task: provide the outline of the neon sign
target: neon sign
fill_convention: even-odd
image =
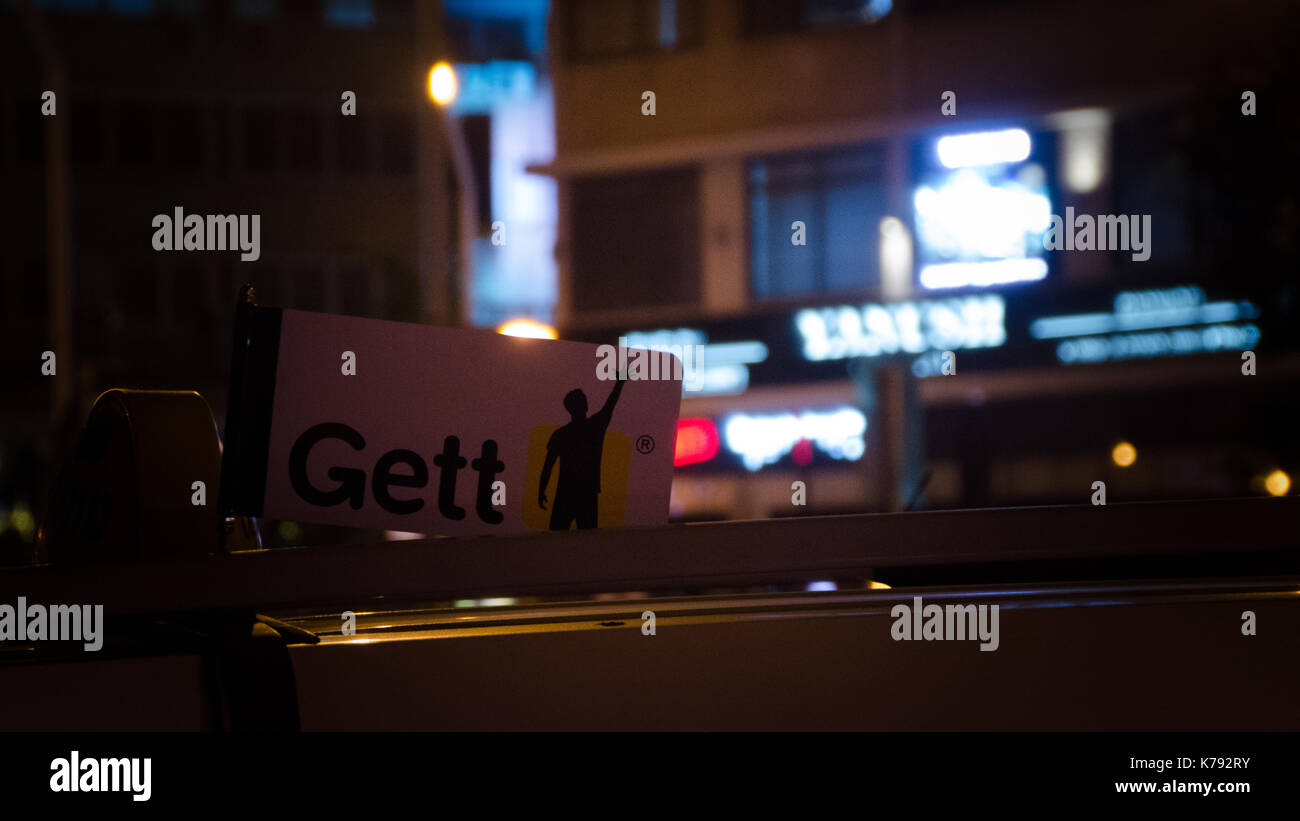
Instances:
[[[914,189],[913,206],[920,266],[918,276],[921,286],[927,289],[982,287],[1043,279],[1049,271],[1040,239],[1051,223],[1051,206],[1043,166],[1030,160],[1033,147],[1029,133],[1020,129],[942,136],[934,146],[941,168],[925,175],[925,183]]]
[[[861,458],[865,450],[866,417],[856,408],[843,407],[820,412],[810,411],[764,415],[734,414],[724,421],[724,438],[729,451],[740,458],[748,470],[755,471],[780,459],[802,442],[807,442],[835,460],[855,460]]]
[[[711,420],[703,418],[680,419],[677,425],[673,467],[678,467],[705,462],[714,458],[719,450],[719,436],[715,425]]]
[[[801,310],[795,316],[795,324],[801,338],[804,358],[813,361],[831,360],[853,357],[873,357],[897,354],[919,354],[925,352],[1002,346],[1006,340],[1004,321],[1005,307],[1002,297],[995,295],[977,296],[920,302],[908,302],[886,305],[874,304]]]
[[[1261,336],[1256,324],[1245,322],[1258,316],[1258,308],[1248,300],[1206,302],[1204,292],[1194,285],[1175,288],[1121,292],[1114,298],[1113,311],[1038,318],[1029,324],[1030,335],[1037,339],[1060,339],[1056,350],[1057,360],[1065,364],[1101,362],[1120,359],[1184,355],[1222,350],[1243,350],[1254,346]]]

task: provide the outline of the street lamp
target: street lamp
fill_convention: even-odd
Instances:
[[[496,331],[500,334],[524,338],[557,339],[556,329],[551,326],[524,318],[509,321],[500,326]]]
[[[448,106],[454,101],[458,90],[458,83],[455,73],[450,64],[444,61],[440,61],[434,65],[430,72],[429,79],[429,92],[432,99],[440,106]]]

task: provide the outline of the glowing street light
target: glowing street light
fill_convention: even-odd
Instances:
[[[458,89],[458,83],[455,73],[450,64],[441,60],[432,67],[429,77],[429,92],[431,97],[438,105],[445,106],[450,105],[456,97]]]
[[[496,331],[501,334],[518,337],[542,339],[557,339],[558,335],[556,329],[548,325],[528,319],[516,319],[501,325]]]
[[[1112,449],[1112,459],[1114,464],[1122,468],[1128,467],[1135,463],[1137,456],[1137,452],[1135,448],[1131,443],[1125,442],[1121,442]]]
[[[1266,491],[1272,496],[1278,497],[1286,495],[1290,488],[1291,482],[1290,478],[1287,473],[1279,469],[1267,475],[1264,482]]]

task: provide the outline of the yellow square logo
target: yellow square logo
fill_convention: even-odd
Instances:
[[[532,429],[529,439],[523,512],[524,523],[530,528],[539,530],[580,528],[593,517],[596,522],[586,525],[604,528],[623,527],[630,464],[631,442],[626,434],[606,430],[601,449],[599,479],[597,483],[573,481],[566,476],[565,455],[553,441],[560,425],[540,425]],[[548,460],[548,453],[555,456],[543,497],[538,493],[541,476]]]

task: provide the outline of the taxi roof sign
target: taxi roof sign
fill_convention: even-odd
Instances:
[[[486,331],[446,328],[258,306],[246,286],[237,310],[220,502],[224,512],[337,525],[451,535],[662,525],[667,521],[675,429],[681,393],[681,366],[668,352],[632,351],[633,358],[653,359],[653,367],[628,367],[622,378],[603,365],[601,346],[586,343],[510,337]]]

